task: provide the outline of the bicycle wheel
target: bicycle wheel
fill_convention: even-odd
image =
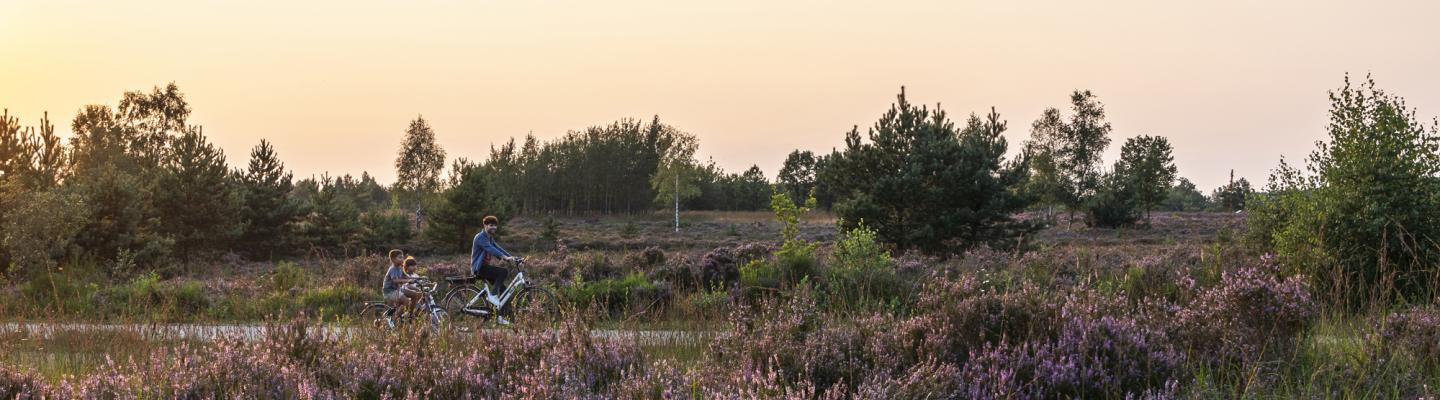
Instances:
[[[386,330],[392,327],[391,322],[386,319],[390,318],[385,315],[390,309],[388,306],[382,303],[372,303],[364,306],[360,312],[357,321],[365,327]]]
[[[547,288],[535,286],[530,286],[521,291],[514,300],[511,310],[514,317],[520,322],[547,324],[552,324],[559,321],[560,315],[560,309],[559,298]]]
[[[492,311],[489,302],[484,299],[480,291],[472,286],[465,286],[452,290],[440,304],[450,317],[450,324],[457,330],[468,332],[478,331]]]
[[[442,307],[437,305],[432,307],[429,314],[429,322],[432,333],[438,334],[450,327],[450,325],[447,311]]]

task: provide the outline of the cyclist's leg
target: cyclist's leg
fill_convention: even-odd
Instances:
[[[420,291],[408,286],[402,286],[400,290],[403,293],[404,309],[408,311],[412,310],[420,299],[422,295]]]
[[[395,290],[384,293],[384,302],[388,309],[386,311],[385,316],[395,316],[396,312],[402,309],[405,304],[405,295],[399,290]]]
[[[476,276],[490,283],[490,294],[498,296],[504,293],[505,288],[504,281],[508,277],[509,273],[508,269],[491,265],[493,266],[482,266]]]
[[[495,295],[498,296],[503,295],[506,289],[506,280],[508,279],[510,271],[506,268],[496,266],[488,267],[494,270],[491,282]]]

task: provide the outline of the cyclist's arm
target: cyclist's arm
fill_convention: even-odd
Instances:
[[[481,240],[479,244],[483,249],[485,251],[497,257],[514,257],[487,236],[486,240]]]

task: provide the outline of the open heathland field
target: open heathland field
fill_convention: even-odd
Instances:
[[[383,256],[311,257],[275,264],[230,259],[142,274],[121,282],[106,281],[89,266],[67,266],[50,279],[37,278],[5,288],[4,314],[10,325],[0,341],[0,396],[39,397],[486,398],[1204,398],[1255,397],[1432,398],[1440,385],[1440,307],[1423,304],[1343,308],[1327,305],[1327,292],[1241,243],[1246,216],[1232,213],[1155,213],[1147,227],[1102,229],[1064,223],[1042,230],[1013,250],[978,249],[946,258],[887,253],[861,230],[839,234],[833,217],[818,212],[803,217],[799,237],[811,246],[801,252],[780,243],[781,225],[769,213],[716,213],[687,217],[678,236],[665,216],[517,219],[506,225],[500,241],[529,259],[523,270],[560,295],[563,318],[479,330],[377,329],[356,314],[359,303],[378,298]],[[133,327],[169,324],[260,326],[264,333],[245,337],[179,337]],[[425,274],[438,278],[465,270],[467,256],[415,248]],[[24,328],[39,321],[70,323],[44,332]],[[606,332],[666,332],[660,340]]]

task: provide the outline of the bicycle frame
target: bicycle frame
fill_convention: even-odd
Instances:
[[[528,282],[525,278],[523,272],[517,272],[515,277],[507,287],[505,292],[498,296],[500,303],[493,306],[497,309],[503,309],[518,292],[519,288],[523,288]],[[491,285],[487,282],[480,289],[478,295],[468,300],[463,308],[467,309],[471,308],[484,297],[488,297],[491,293]]]

